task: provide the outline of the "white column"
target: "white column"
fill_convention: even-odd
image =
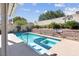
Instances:
[[[1,6],[1,27],[2,25],[1,30],[1,53],[2,51],[1,55],[3,56],[6,56],[7,52],[7,24],[6,26],[7,22],[7,4],[6,3],[2,3]]]

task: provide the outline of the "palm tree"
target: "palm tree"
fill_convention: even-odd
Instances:
[[[64,17],[63,19],[65,24],[66,23],[66,19],[68,18]]]
[[[66,16],[62,19],[66,21],[64,21],[65,24],[67,20],[72,20],[73,18],[73,16],[72,15],[68,15]]]

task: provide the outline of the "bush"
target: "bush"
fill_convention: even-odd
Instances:
[[[17,32],[20,32],[21,30],[21,26],[16,26],[17,30]]]
[[[32,32],[32,28],[30,27],[26,27],[27,31],[28,32]],[[23,30],[23,32],[26,32],[26,30]]]
[[[60,28],[65,28],[65,25],[63,24],[59,24],[60,26]]]
[[[38,26],[40,25],[34,25],[33,28],[49,28],[58,29],[62,28],[75,29],[79,29],[79,23],[78,23],[75,21],[67,21],[67,22],[63,24],[59,23],[61,24],[53,23],[52,23],[48,25]]]
[[[75,21],[68,21],[63,25],[67,28],[72,29],[78,29],[79,27],[77,22]]]
[[[47,28],[47,25],[43,25],[43,26],[40,27],[42,28]]]
[[[50,24],[46,27],[49,28],[53,28],[52,24]]]
[[[41,25],[34,25],[33,28],[47,28],[47,25],[39,26]]]
[[[42,27],[38,25],[34,25],[33,28],[40,28]]]
[[[59,29],[60,27],[60,25],[56,23],[52,23],[48,25],[48,29],[49,28]]]

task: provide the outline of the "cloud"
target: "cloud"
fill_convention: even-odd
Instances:
[[[28,12],[32,10],[23,8],[23,9],[21,10],[26,11]]]
[[[38,13],[41,11],[37,10],[34,12]]]
[[[36,6],[38,4],[36,3],[32,3],[33,6]]]
[[[68,15],[75,14],[77,10],[78,12],[79,10],[79,8],[75,7],[71,8],[70,7],[66,7],[64,11],[62,11],[66,14],[64,15]]]
[[[53,3],[48,3],[48,5],[51,5]]]
[[[54,6],[58,7],[62,7],[66,6],[62,3],[57,3],[55,4],[54,5]]]
[[[46,10],[45,9],[43,13],[46,13],[48,11]]]

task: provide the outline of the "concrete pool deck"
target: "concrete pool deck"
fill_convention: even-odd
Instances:
[[[59,42],[54,46],[50,49],[48,50],[47,54],[50,55],[56,53],[58,57],[59,56],[79,56],[79,41],[70,40],[68,39],[55,37],[46,35],[44,35],[43,34],[41,35],[47,37],[52,38],[56,38],[62,40]],[[37,34],[39,35],[40,35],[42,34]],[[34,33],[36,34],[38,33]]]
[[[35,52],[35,51],[25,44],[24,45],[23,41],[18,38],[13,34],[8,34],[8,39],[7,52],[7,56],[39,56],[39,54]],[[1,54],[1,34],[0,36],[0,56]]]
[[[7,51],[7,55],[10,56],[39,56],[39,54],[35,52],[35,51],[25,44],[24,45],[23,41],[18,38],[13,34],[8,34],[8,40]],[[59,56],[79,56],[79,42],[71,40],[65,39],[63,39],[53,47],[52,48],[48,50],[47,54],[49,55],[55,53]],[[0,36],[0,53],[1,51],[1,34]]]
[[[71,40],[65,39],[63,39],[63,40],[50,49],[47,53],[49,55],[54,54],[52,53],[56,53],[58,57],[59,56],[79,56],[79,42]]]

